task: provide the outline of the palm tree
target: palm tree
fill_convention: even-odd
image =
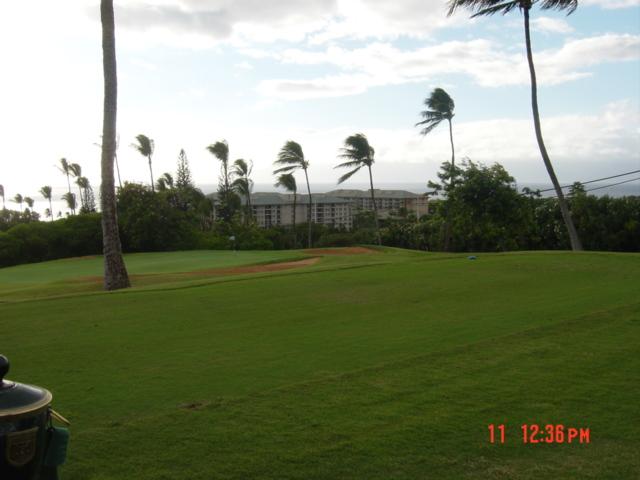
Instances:
[[[286,190],[293,193],[293,216],[292,220],[293,222],[294,244],[294,248],[297,248],[296,216],[297,200],[297,184],[294,175],[290,173],[286,174],[280,174],[274,187],[282,187]]]
[[[34,201],[31,197],[24,197],[24,201],[27,205],[29,209],[33,209]]]
[[[13,201],[14,202],[19,204],[20,210],[22,213],[22,205],[24,201],[24,199],[22,195],[18,193],[18,194],[15,195]]]
[[[424,126],[420,133],[425,136],[438,126],[444,120],[448,120],[451,146],[451,166],[449,182],[449,187],[453,188],[454,180],[455,153],[452,130],[452,119],[454,115],[455,104],[453,100],[445,90],[441,88],[436,88],[431,93],[429,97],[424,100],[424,104],[428,108],[420,113],[423,119],[414,126]],[[444,246],[445,251],[449,250],[451,235],[451,224],[448,209],[445,214],[446,218],[445,223]]]
[[[342,183],[358,172],[361,168],[366,166],[368,169],[371,190],[370,190],[374,213],[378,244],[381,245],[381,239],[377,207],[374,192],[371,168],[374,162],[375,151],[370,145],[365,135],[360,133],[347,137],[344,142],[344,148],[341,148],[341,152],[337,157],[347,160],[333,168],[350,168],[351,170],[339,178],[338,184]]]
[[[90,187],[90,181],[85,177],[80,176],[76,179],[76,183],[79,188],[81,208],[85,209],[87,202],[87,191]]]
[[[155,192],[152,168],[152,157],[155,148],[154,141],[148,137],[142,134],[136,136],[137,143],[133,143],[131,146],[139,152],[143,156],[147,158],[149,165],[152,191]],[[114,151],[114,157],[115,155],[115,149]]]
[[[53,213],[52,204],[52,187],[50,186],[43,186],[40,190],[41,195],[47,200],[49,201],[49,206],[50,204],[49,211]],[[53,222],[53,216],[51,213],[51,219]]]
[[[78,182],[79,179],[82,178],[82,168],[78,163],[73,163],[69,165],[69,169],[70,173],[76,180],[75,182],[79,189],[79,194],[80,206],[82,207],[84,204],[82,192],[82,188]]]
[[[101,0],[100,8],[101,14],[103,59],[104,91],[103,124],[101,166],[101,197],[104,267],[104,289],[111,290],[129,287],[130,283],[123,258],[118,228],[113,169],[116,146],[117,90],[117,71],[115,45],[115,33],[113,0]]]
[[[68,192],[63,195],[62,195],[61,199],[66,201],[68,208],[74,213],[77,205],[75,194],[71,193],[72,192]]]
[[[538,105],[537,82],[532,50],[530,30],[530,10],[534,4],[539,3],[543,10],[553,9],[566,11],[568,16],[578,8],[578,0],[449,0],[449,10],[448,15],[452,15],[458,7],[465,7],[473,12],[472,17],[491,15],[497,13],[506,14],[517,8],[523,13],[527,57],[531,82],[531,101],[536,137],[540,152],[547,171],[554,187],[563,218],[570,238],[572,248],[575,252],[583,249],[564,195],[556,176],[543,139]]]
[[[174,182],[173,178],[171,174],[167,172],[166,172],[156,181],[157,189],[160,191],[165,191],[169,189],[170,190],[174,188]]]
[[[233,201],[235,196],[231,184],[231,177],[229,169],[229,147],[226,140],[222,140],[208,146],[205,148],[221,162],[221,173],[219,179],[219,184],[218,193],[221,205],[220,209],[222,217],[227,221],[230,221],[234,211]]]
[[[5,208],[5,195],[4,186],[2,185],[0,185],[0,196],[2,196],[3,204],[3,211]]]
[[[274,171],[274,175],[282,173],[292,173],[296,170],[301,169],[304,171],[308,193],[308,248],[312,248],[312,200],[308,175],[309,162],[306,161],[301,147],[298,143],[290,140],[286,142],[279,152],[278,157],[274,164],[282,166]]]
[[[53,221],[53,214],[50,208],[46,208],[44,214],[45,214],[45,218],[51,218],[51,221]]]
[[[67,158],[63,158],[59,159],[60,167],[56,167],[66,176],[68,184],[68,191],[69,195],[71,193],[70,180],[71,170],[71,166],[66,159]],[[75,214],[75,211],[71,212]]]
[[[253,187],[253,181],[249,178],[253,168],[253,164],[250,160],[248,164],[244,159],[238,159],[234,162],[231,174],[236,177],[232,184],[232,188],[240,195],[244,196],[247,201],[246,218],[245,216],[246,221],[252,218],[251,192]]]

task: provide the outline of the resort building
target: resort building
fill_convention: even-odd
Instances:
[[[412,213],[419,217],[428,213],[428,198],[426,194],[418,194],[403,190],[386,190],[374,189],[374,195],[376,200],[376,204],[380,218],[386,218],[392,215],[397,215],[403,208],[408,213]],[[341,189],[328,192],[327,194],[335,197],[342,198],[351,202],[354,210],[354,215],[363,210],[373,210],[373,204],[370,190],[353,190]]]
[[[312,203],[311,214],[313,223],[322,224],[336,228],[352,229],[353,223],[353,216],[360,212],[373,209],[369,190],[336,190],[326,193],[312,193]],[[251,195],[252,215],[259,227],[268,228],[274,226],[288,226],[293,224],[294,199],[293,194],[285,194],[273,192],[256,192]],[[374,190],[380,219],[399,214],[404,209],[409,213],[413,213],[418,217],[428,213],[428,199],[426,195],[399,190],[379,190]],[[295,216],[297,224],[306,223],[308,215],[308,195],[297,194],[296,199],[296,209]],[[218,194],[208,195],[215,202]],[[246,206],[246,199],[242,197],[242,204]]]

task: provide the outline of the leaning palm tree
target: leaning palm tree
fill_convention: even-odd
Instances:
[[[448,121],[451,147],[451,166],[449,182],[450,189],[454,183],[455,150],[454,146],[452,128],[452,119],[454,115],[455,104],[453,100],[445,90],[441,88],[436,88],[431,93],[429,97],[424,100],[424,104],[428,108],[420,113],[423,119],[414,126],[423,126],[421,133],[424,137],[428,134],[445,120]],[[444,250],[448,252],[451,238],[451,224],[449,211],[447,210],[446,214],[444,238]]]
[[[26,203],[29,209],[33,209],[34,201],[34,199],[30,197],[24,197],[24,203]]]
[[[5,208],[5,195],[4,186],[2,185],[0,185],[0,196],[2,196],[3,206],[3,211]]]
[[[527,59],[529,68],[531,83],[531,100],[536,138],[542,158],[556,193],[563,218],[570,238],[571,246],[574,251],[582,250],[582,246],[564,195],[556,176],[543,139],[538,104],[537,81],[532,51],[530,28],[530,11],[534,4],[539,3],[543,10],[553,9],[566,11],[568,16],[578,8],[578,0],[449,0],[449,10],[448,15],[452,15],[458,7],[463,7],[473,11],[472,18],[499,13],[506,14],[517,8],[523,13]]]
[[[13,199],[13,202],[19,204],[20,210],[22,213],[22,207],[24,200],[23,196],[19,193],[15,195]]]
[[[374,161],[375,150],[370,145],[365,135],[360,133],[347,137],[344,142],[344,146],[337,157],[347,160],[333,168],[349,168],[351,170],[339,178],[338,184],[342,183],[358,172],[361,168],[367,166],[369,175],[371,199],[373,206],[374,216],[376,228],[378,245],[381,245],[381,238],[379,225],[378,212],[375,197],[372,176],[372,167]]]
[[[301,147],[298,143],[290,140],[286,142],[279,152],[278,157],[274,164],[282,166],[273,172],[274,174],[287,173],[292,173],[296,170],[301,169],[304,171],[307,186],[308,196],[308,248],[312,248],[312,200],[308,175],[309,162],[306,161]]]
[[[101,197],[104,267],[104,289],[111,290],[129,287],[130,283],[122,254],[121,244],[119,235],[113,170],[116,146],[117,90],[117,71],[115,45],[115,29],[113,0],[101,0],[100,7],[101,16],[104,86],[103,123],[101,167]]]
[[[41,195],[46,199],[44,200],[48,200],[50,206],[49,209],[50,212],[53,212],[52,203],[52,187],[50,186],[43,186],[40,190]],[[51,219],[53,222],[53,215],[51,215]]]
[[[290,174],[280,174],[275,184],[275,187],[281,187],[288,191],[293,193],[293,214],[292,218],[294,239],[294,248],[297,248],[296,216],[297,200],[297,184],[295,178],[293,174],[289,173]]]
[[[60,166],[56,167],[66,176],[68,184],[68,193],[71,193],[70,179],[70,175],[72,174],[71,168],[71,164],[65,159],[67,158],[62,158],[59,160]],[[76,212],[71,212],[74,213]]]
[[[155,148],[154,141],[148,137],[142,134],[136,136],[137,143],[133,143],[131,146],[139,152],[140,154],[148,159],[148,162],[150,171],[151,185],[152,191],[156,192],[155,191],[153,176],[152,165],[152,156],[154,152]]]
[[[240,195],[245,197],[247,201],[247,206],[245,220],[247,221],[252,218],[251,192],[253,187],[253,181],[250,177],[253,168],[253,164],[250,160],[248,164],[244,159],[236,159],[233,165],[231,173],[235,178],[232,184],[232,188]]]

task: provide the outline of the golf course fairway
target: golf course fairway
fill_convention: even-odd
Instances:
[[[72,259],[0,269],[0,352],[12,361],[9,379],[47,387],[54,395],[53,407],[72,422],[68,458],[60,473],[63,480],[348,479],[640,479],[640,254],[546,252],[501,254],[451,255],[384,249],[269,252],[180,252],[128,255],[126,259],[135,288],[111,293],[100,292],[100,257]],[[522,424],[589,429],[589,441],[523,442]],[[505,441],[490,441],[489,426],[505,425]],[[254,268],[286,262],[284,268]]]

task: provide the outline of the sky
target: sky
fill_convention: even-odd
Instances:
[[[548,178],[534,138],[521,13],[473,19],[463,9],[448,18],[446,0],[123,0],[115,2],[119,92],[118,107],[119,157],[122,180],[149,183],[148,163],[130,145],[141,132],[155,140],[154,175],[175,171],[179,150],[185,148],[196,183],[207,190],[218,181],[219,164],[205,146],[226,138],[232,159],[241,158],[254,161],[253,177],[258,187],[273,185],[273,161],[287,139],[300,143],[310,164],[309,174],[312,185],[333,185],[341,174],[334,166],[345,137],[363,132],[375,149],[374,183],[424,185],[434,179],[441,163],[451,158],[446,124],[423,137],[415,126],[425,99],[435,87],[444,88],[456,102],[453,130],[457,159],[468,158],[476,162],[501,164],[521,183],[548,183]],[[2,147],[0,178],[8,200],[18,193],[36,199],[36,210],[46,208],[38,191],[44,184],[53,186],[56,197],[66,191],[66,179],[55,167],[62,156],[80,165],[96,191],[99,187],[103,89],[99,4],[98,0],[6,2],[0,21],[0,140]],[[585,181],[640,169],[640,0],[582,0],[572,15],[535,8],[532,12],[532,39],[539,82],[539,101],[546,144],[561,183]],[[362,187],[367,179],[364,171],[344,186]]]

